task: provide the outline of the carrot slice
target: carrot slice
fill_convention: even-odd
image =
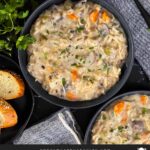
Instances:
[[[125,106],[125,102],[123,101],[120,102],[114,106],[114,111],[116,115],[119,115],[123,110]]]
[[[76,81],[78,77],[78,73],[76,69],[74,69],[71,71],[71,75],[72,81]]]
[[[67,13],[67,17],[71,20],[75,21],[79,18],[73,13],[69,13],[68,15]]]
[[[96,10],[92,11],[89,17],[91,22],[95,23],[97,20],[99,16],[99,10],[98,9],[94,9]]]
[[[70,91],[69,90],[66,94],[66,98],[70,99],[68,100],[73,100],[77,99],[76,95],[72,92]]]
[[[103,11],[102,14],[102,18],[105,22],[109,23],[110,22],[110,18],[107,11]]]
[[[146,105],[148,101],[148,97],[146,95],[142,95],[141,97],[140,95],[140,100],[141,104]]]

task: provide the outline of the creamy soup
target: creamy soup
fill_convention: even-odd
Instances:
[[[92,139],[91,143],[94,144],[150,144],[150,97],[146,95],[140,95],[136,94],[138,95],[134,95],[128,96],[123,98],[117,102],[112,104],[105,110],[101,112],[92,130]]]
[[[28,47],[28,65],[27,67],[29,72],[42,86],[49,94],[68,100],[73,101],[82,101],[91,100],[105,94],[107,90],[114,86],[119,79],[120,74],[122,65],[127,56],[127,41],[123,30],[120,24],[116,18],[109,12],[103,8],[99,5],[91,2],[87,2],[84,0],[77,3],[73,3],[67,0],[64,4],[59,5],[55,5],[51,7],[42,13],[38,18],[33,25],[31,30],[31,34],[37,41]]]

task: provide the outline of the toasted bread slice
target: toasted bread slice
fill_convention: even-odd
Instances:
[[[17,124],[18,121],[18,117],[15,110],[14,109],[9,103],[2,99],[0,99],[0,128],[6,128],[11,127]]]
[[[25,87],[24,84],[23,80],[19,77],[21,76],[19,76],[14,73],[7,71],[0,70],[0,98],[7,100],[18,98],[23,96],[24,94]]]

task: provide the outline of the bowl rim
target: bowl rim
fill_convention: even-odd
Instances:
[[[14,139],[15,140],[22,134],[26,127],[29,122],[30,119],[33,113],[34,108],[35,104],[35,101],[33,93],[31,89],[25,80],[25,77],[24,79],[24,83],[25,81],[27,86],[29,92],[30,92],[31,97],[31,101],[30,105],[31,103],[30,112],[27,118],[24,123],[18,130],[15,136],[11,137],[7,142],[4,143],[8,144],[13,143]],[[19,65],[12,59],[9,57],[2,54],[0,54],[0,58],[6,59],[7,60],[16,66],[19,71],[21,72]],[[23,78],[23,75],[22,76]]]
[[[150,96],[150,91],[146,90],[135,90],[137,91],[132,91],[126,92],[122,94],[118,95],[111,99],[104,105],[98,109],[98,110],[94,115],[90,121],[88,127],[87,127],[84,139],[84,144],[92,144],[90,143],[91,137],[91,132],[96,120],[97,120],[97,118],[104,109],[105,109],[113,103],[119,101],[121,97],[122,98],[126,96],[135,95],[133,94],[138,94],[143,95],[141,94],[148,95]]]
[[[74,102],[62,99],[55,96],[48,94],[44,89],[40,89],[43,87],[40,85],[35,81],[34,77],[31,76],[28,72],[26,67],[26,63],[27,56],[27,52],[26,52],[19,50],[18,51],[18,58],[20,67],[25,79],[29,85],[33,90],[38,95],[45,100],[55,105],[63,107],[67,107],[75,109],[79,109],[88,108],[101,104],[107,101],[119,91],[123,86],[127,80],[131,72],[133,66],[134,58],[134,54],[133,49],[134,45],[132,35],[128,26],[128,25],[120,13],[113,7],[109,5],[109,4],[102,0],[91,0],[92,2],[97,3],[113,14],[117,19],[120,23],[122,27],[125,32],[127,38],[128,44],[128,55],[125,62],[127,63],[126,67],[125,72],[120,75],[122,75],[116,84],[103,95],[102,95],[95,99],[87,101],[76,101]],[[33,12],[27,20],[21,33],[21,35],[23,35],[30,32],[29,31],[33,23],[43,11],[50,7],[51,5],[56,4],[62,3],[65,1],[63,0],[47,0],[34,10]],[[25,57],[26,57],[26,58],[22,58]]]

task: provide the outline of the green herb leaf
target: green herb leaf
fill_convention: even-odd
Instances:
[[[88,72],[92,72],[92,70],[90,69],[88,69]]]
[[[65,88],[66,83],[66,79],[64,78],[62,78],[62,84]]]
[[[61,54],[65,54],[65,53],[69,52],[69,48],[68,47],[61,50]]]
[[[108,65],[106,64],[103,65],[103,69],[105,72],[108,68]]]
[[[102,119],[104,120],[108,119],[107,118],[105,114],[102,114]]]
[[[109,48],[105,48],[104,51],[104,52],[108,57],[111,53],[111,52]]]
[[[20,50],[26,50],[29,45],[35,42],[35,39],[29,35],[23,35],[25,36],[20,36],[17,41],[16,43],[16,47]]]
[[[7,11],[3,9],[4,10],[0,10],[0,15],[7,15],[9,13]]]
[[[99,54],[99,59],[103,58],[102,57],[102,54]]]
[[[92,76],[83,76],[83,80],[91,82],[93,84],[95,80],[96,79]]]
[[[24,6],[24,2],[26,1],[23,0],[9,0],[9,4],[16,9],[17,8],[23,7]]]
[[[5,49],[9,51],[11,50],[11,48],[7,41],[3,40],[0,40],[0,51],[4,51],[2,50]]]
[[[27,43],[31,43],[32,39],[25,36],[26,37],[19,37],[18,39],[19,34],[22,29],[21,25],[20,27],[21,21],[20,20],[25,18],[28,16],[29,12],[28,10],[24,10],[24,8],[25,0],[2,0],[0,3],[0,51],[3,53],[10,55],[12,54],[12,51],[15,47],[16,46],[22,49],[24,49],[27,47]],[[17,40],[17,44],[16,42]]]
[[[123,126],[118,126],[119,133],[120,132],[122,132],[124,128]]]
[[[148,109],[143,107],[142,110],[142,115],[145,115],[148,111]]]
[[[89,47],[90,50],[93,50],[95,48],[93,47]]]
[[[22,11],[18,13],[18,17],[19,19],[23,19],[27,17],[29,13],[29,11],[27,9],[26,11]]]
[[[15,32],[16,36],[22,29],[23,28],[19,26],[15,26],[17,27],[14,27]]]
[[[75,63],[71,64],[71,66],[82,67],[82,65],[80,64]]]
[[[79,21],[83,24],[87,23],[86,22],[83,18]]]
[[[139,140],[140,138],[138,133],[136,133],[133,138],[136,140]]]
[[[79,26],[81,27],[77,27],[76,30],[76,31],[80,33],[81,32],[86,28],[83,26]]]
[[[48,52],[45,52],[43,53],[44,59],[48,59]]]
[[[78,59],[79,57],[79,55],[75,55],[75,58]]]

